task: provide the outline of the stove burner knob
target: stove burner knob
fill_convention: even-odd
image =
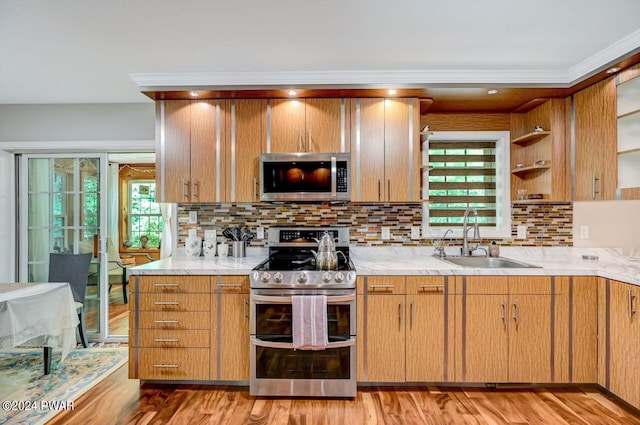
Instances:
[[[303,272],[302,272],[298,275],[297,280],[300,283],[304,283],[306,282],[308,278],[306,274]]]
[[[342,272],[337,272],[334,277],[336,282],[340,283],[344,281],[345,276],[344,275]]]
[[[281,283],[283,280],[284,276],[282,272],[276,272],[275,274],[274,272],[273,278],[276,283]]]
[[[268,272],[263,272],[261,276],[261,280],[263,283],[267,283],[269,282],[271,278],[271,274]]]
[[[332,277],[331,273],[329,272],[323,272],[322,275],[322,280],[326,283],[330,282]]]

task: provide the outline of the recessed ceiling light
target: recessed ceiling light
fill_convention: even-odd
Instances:
[[[606,70],[607,75],[608,74],[614,73],[620,71],[621,68],[619,67],[613,67]]]
[[[295,96],[297,94],[295,90],[289,90],[288,94],[291,96]]]
[[[488,90],[487,94],[492,95],[497,94],[498,92],[498,90],[494,89],[490,89],[492,90]]]
[[[189,93],[191,97],[197,97],[200,95],[197,92],[193,91],[192,91]]]
[[[394,95],[396,94],[396,90],[394,89],[389,89],[388,92],[389,95]]]

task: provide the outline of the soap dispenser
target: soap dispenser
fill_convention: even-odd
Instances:
[[[492,242],[489,247],[489,256],[492,257],[499,257],[500,253],[499,252],[499,245],[497,245],[495,241],[492,241]]]

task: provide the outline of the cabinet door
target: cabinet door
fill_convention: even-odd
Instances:
[[[575,201],[615,199],[615,193],[617,186],[617,139],[616,116],[616,91],[615,80],[613,77],[582,90],[574,95],[575,123]]]
[[[305,125],[306,129],[304,137],[305,141],[305,151],[310,152],[339,152],[348,151],[348,145],[346,139],[348,132],[346,126],[346,106],[344,116],[343,116],[341,103],[344,99],[336,98],[325,98],[323,99],[306,99],[305,104]],[[343,134],[345,139],[343,145]]]
[[[358,341],[365,344],[364,356],[366,356],[365,381],[372,382],[405,382],[405,295],[367,295],[366,306],[365,333],[364,338]]]
[[[270,148],[269,152],[300,152],[304,151],[305,134],[305,105],[304,101],[296,100],[270,99],[270,143]]]
[[[615,281],[610,281],[610,345],[609,349],[610,357],[610,390],[618,396],[636,407],[640,409],[640,374],[637,365],[640,354],[640,320],[636,311],[640,294],[640,288],[635,286]]]
[[[164,129],[158,129],[157,134],[164,132],[164,139],[158,139],[156,150],[157,154],[157,185],[160,202],[189,202],[191,179],[190,175],[191,165],[190,161],[191,155],[190,147],[191,129],[190,100],[169,100],[157,103],[156,109],[158,117],[156,123],[164,123]],[[164,117],[160,116],[164,107]]]
[[[444,277],[407,277],[406,346],[406,382],[434,382],[449,381],[448,370],[448,336],[447,327],[449,322],[448,293],[447,284]]]
[[[221,193],[222,160],[225,143],[223,129],[223,101],[213,100],[191,101],[191,149],[190,153],[191,159],[191,183],[190,188],[191,202],[219,202]]]
[[[248,294],[219,294],[220,300],[220,330],[218,347],[220,351],[220,366],[218,379],[225,381],[249,381],[249,298]]]
[[[417,133],[418,129],[417,110],[413,105],[413,99],[385,99],[384,104],[384,177],[382,186],[383,200],[391,202],[408,201],[417,201],[419,193],[419,168],[420,150],[419,139]]]
[[[384,200],[383,187],[384,183],[385,145],[384,137],[385,115],[384,99],[372,98],[365,98],[352,101],[352,128],[355,134],[351,138],[352,166],[352,201],[359,202],[379,202]]]
[[[508,288],[508,277],[484,277],[466,276],[462,282],[462,299],[461,324],[463,335],[461,351],[462,359],[462,366],[461,377],[463,382],[507,382],[509,369],[508,354]]]
[[[236,126],[227,133],[227,137],[230,142],[227,152],[228,163],[227,194],[226,199],[230,202],[259,202],[259,159],[266,136],[266,121],[265,110],[266,100],[256,99],[237,99],[232,102],[232,111],[233,123],[227,127]]]
[[[551,308],[550,279],[546,277],[536,277],[519,276],[510,278],[509,331],[509,382],[551,382]]]

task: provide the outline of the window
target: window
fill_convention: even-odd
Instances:
[[[435,132],[424,142],[423,151],[424,157],[423,162],[427,165],[423,179],[426,184],[424,192],[428,197],[429,202],[425,204],[423,225],[425,229],[425,234],[435,237],[441,236],[448,229],[453,229],[456,236],[461,237],[462,219],[466,209],[472,207],[477,210],[481,229],[481,237],[509,237],[511,232],[510,205],[509,132]]]
[[[129,182],[128,186],[129,200],[129,224],[128,231],[130,246],[137,248],[158,248],[159,246],[163,223],[159,204],[155,202],[156,196],[156,185],[154,180],[135,180]]]

